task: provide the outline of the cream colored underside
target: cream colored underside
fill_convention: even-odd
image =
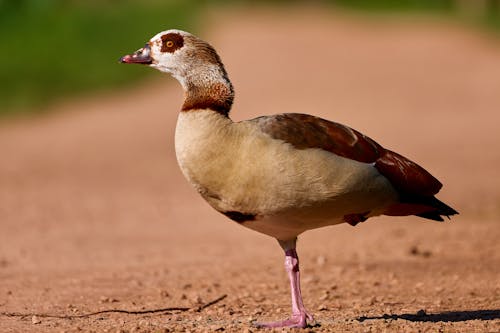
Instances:
[[[282,240],[291,239],[306,230],[343,222],[343,215],[370,212],[369,216],[380,215],[388,205],[396,201],[397,194],[386,178],[380,175],[372,165],[358,162],[335,155],[320,149],[297,149],[281,140],[276,140],[264,133],[252,122],[244,122],[234,123],[229,119],[209,110],[200,110],[179,113],[175,137],[175,145],[178,162],[185,176],[205,199],[216,209],[223,212],[230,211],[257,214],[257,219],[242,224],[247,227]]]

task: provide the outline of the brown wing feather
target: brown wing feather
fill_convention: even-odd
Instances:
[[[382,147],[374,141],[360,133],[348,127],[341,124],[325,120],[321,118],[304,114],[279,114],[277,115],[261,117],[252,120],[257,121],[262,131],[276,139],[282,140],[291,144],[298,149],[319,148],[344,157],[358,161],[368,163],[374,163],[380,156]]]
[[[430,199],[439,191],[442,185],[439,181],[423,168],[406,158],[381,146],[377,142],[357,131],[341,124],[305,114],[281,114],[272,116],[260,117],[253,120],[258,123],[262,131],[274,138],[291,144],[298,149],[319,148],[340,156],[365,163],[373,163],[379,172],[388,179],[400,195],[401,201],[407,203],[391,210],[392,215],[402,215],[419,214],[433,209],[437,209]],[[452,215],[456,212],[451,208],[440,215]]]

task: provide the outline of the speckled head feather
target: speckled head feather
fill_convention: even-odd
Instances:
[[[223,64],[215,50],[211,45],[188,32],[173,29],[161,32],[152,37],[145,47],[130,55],[124,57],[120,60],[125,63],[136,63],[145,64],[164,72],[169,73],[181,83],[185,92],[185,100],[181,111],[189,111],[203,109],[209,109],[227,115],[231,108],[234,97],[233,88]]]

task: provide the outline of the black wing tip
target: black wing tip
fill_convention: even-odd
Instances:
[[[440,222],[444,222],[443,216],[444,217],[451,221],[451,216],[460,214],[454,209],[438,199],[433,196],[431,197],[418,198],[417,202],[426,205],[431,208],[429,211],[425,211],[421,213],[414,215],[424,218]]]
[[[440,222],[444,222],[445,221],[443,217],[445,217],[449,220],[451,220],[451,216],[455,215],[459,215],[459,213],[453,209],[451,208],[445,212],[437,210],[436,211],[432,211],[419,214],[416,214],[416,216]]]

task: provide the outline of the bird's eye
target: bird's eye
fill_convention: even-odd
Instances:
[[[161,36],[161,52],[164,52],[173,53],[184,46],[184,40],[183,38],[180,34],[171,32],[173,33],[168,33]]]

